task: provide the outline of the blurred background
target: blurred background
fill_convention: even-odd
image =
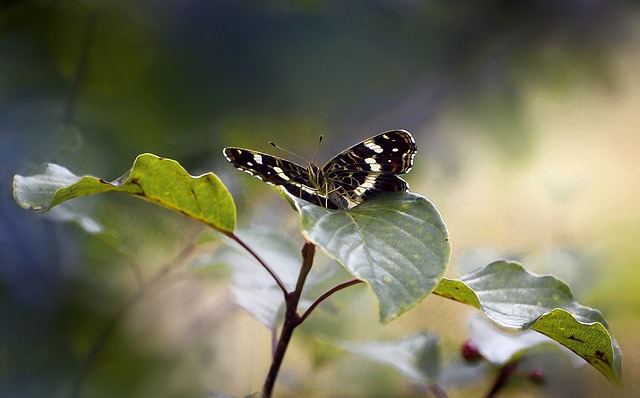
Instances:
[[[504,396],[638,396],[640,376],[640,244],[640,7],[635,1],[387,1],[212,1],[0,0],[0,397],[206,397],[214,389],[239,397],[259,390],[269,367],[271,331],[236,305],[229,291],[233,270],[213,253],[226,244],[213,237],[200,243],[203,226],[180,215],[122,195],[81,198],[47,215],[31,215],[12,200],[12,175],[37,173],[46,162],[59,163],[75,173],[113,180],[125,172],[139,153],[149,152],[178,160],[194,176],[211,170],[224,180],[237,202],[240,230],[278,230],[302,247],[295,214],[273,188],[235,170],[221,155],[224,146],[238,146],[275,153],[269,141],[312,159],[319,135],[325,135],[317,158],[320,163],[365,138],[390,129],[404,128],[415,134],[418,150],[413,171],[406,177],[414,191],[427,196],[438,206],[450,231],[453,253],[447,276],[457,277],[499,259],[515,259],[536,273],[553,274],[569,284],[580,303],[601,309],[622,349],[625,387],[615,387],[589,366],[576,369],[556,364],[545,386],[515,380]],[[426,329],[439,333],[446,361],[457,356],[460,344],[469,338],[468,316],[476,311],[432,296],[388,326],[379,324],[375,297],[359,285],[332,297],[296,332],[275,392],[281,396],[421,396],[397,372],[342,352],[329,342],[395,339]],[[451,396],[482,396],[493,381],[485,375],[444,386]]]

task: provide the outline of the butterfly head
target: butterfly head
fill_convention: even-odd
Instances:
[[[321,191],[324,189],[325,181],[324,175],[321,169],[317,164],[308,161],[307,166],[307,171],[309,180],[314,186],[315,190]]]

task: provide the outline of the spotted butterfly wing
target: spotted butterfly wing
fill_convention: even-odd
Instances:
[[[321,169],[311,162],[306,168],[284,159],[255,151],[239,148],[224,148],[224,155],[235,167],[256,177],[269,184],[281,186],[293,195],[301,198],[319,206],[335,209],[352,207],[381,192],[406,191],[410,186],[396,174],[404,174],[410,171],[416,151],[415,141],[409,132],[402,130],[395,130],[380,134],[365,140],[344,151],[333,158]]]
[[[326,207],[327,201],[310,178],[309,169],[284,159],[256,151],[232,147],[226,147],[223,152],[227,160],[240,170],[254,176],[270,185],[281,186],[294,196],[299,197],[309,202],[319,206]],[[309,165],[310,168],[316,165]]]
[[[406,174],[411,170],[416,152],[416,146],[415,141],[410,133],[404,130],[395,130],[379,134],[363,141],[344,151],[332,159],[323,167],[322,171],[328,180],[333,182],[340,194],[353,204],[358,204],[371,197],[383,192],[408,191],[409,185],[397,174]]]

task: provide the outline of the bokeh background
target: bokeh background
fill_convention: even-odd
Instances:
[[[115,195],[81,199],[49,215],[31,215],[12,200],[12,176],[37,173],[45,162],[60,163],[75,173],[113,180],[128,170],[137,154],[148,152],[178,160],[193,175],[212,170],[225,181],[237,202],[240,228],[280,232],[300,243],[294,214],[274,189],[232,168],[220,154],[224,146],[240,146],[271,152],[270,140],[306,158],[312,158],[320,134],[325,135],[317,157],[322,163],[341,150],[379,132],[403,127],[415,135],[419,152],[408,179],[414,191],[428,196],[439,207],[450,231],[453,253],[448,275],[455,277],[500,258],[516,259],[535,272],[554,275],[567,282],[580,302],[602,310],[623,352],[624,387],[614,387],[591,367],[575,369],[553,362],[548,382],[540,387],[520,378],[510,385],[504,396],[637,396],[640,392],[640,244],[640,8],[635,1],[419,1],[212,1],[0,0],[0,397],[100,397],[204,397],[216,389],[238,397],[259,390],[268,369],[271,339],[269,330],[233,303],[229,290],[232,271],[213,256],[196,268],[191,260],[218,249],[224,242],[193,245],[203,228],[195,222],[133,198]],[[445,360],[456,357],[460,344],[469,337],[469,309],[433,296],[389,325],[378,324],[375,298],[363,287],[353,287],[321,307],[295,335],[276,392],[282,396],[421,396],[396,371],[347,355],[330,343],[334,340],[394,339],[427,329],[440,334]],[[473,377],[445,386],[451,396],[482,396],[493,379]],[[139,292],[150,281],[156,281],[148,293]],[[170,277],[156,277],[169,269]]]

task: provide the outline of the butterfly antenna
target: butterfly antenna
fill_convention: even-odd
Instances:
[[[312,163],[316,164],[315,163],[316,157],[318,153],[320,145],[323,139],[323,135],[320,135],[319,138],[317,146],[313,156]]]
[[[269,141],[269,144],[275,148],[289,154],[302,160],[306,163],[309,163],[309,161],[305,158],[280,146],[275,143],[271,141]]]

